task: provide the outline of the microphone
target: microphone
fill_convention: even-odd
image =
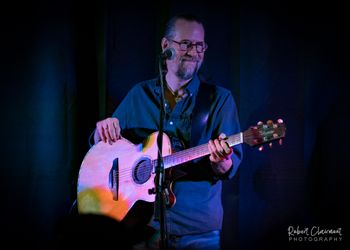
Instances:
[[[169,48],[165,49],[160,55],[160,58],[163,59],[168,60],[166,59],[170,60],[174,59],[176,54],[175,49],[173,48]]]

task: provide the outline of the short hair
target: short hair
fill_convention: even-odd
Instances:
[[[175,25],[176,21],[181,19],[184,20],[189,21],[196,22],[202,25],[203,27],[203,21],[197,16],[193,14],[187,13],[181,13],[183,14],[178,14],[172,17],[166,24],[165,28],[164,37],[170,39],[174,38],[175,34]]]

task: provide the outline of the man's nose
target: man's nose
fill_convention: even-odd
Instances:
[[[189,49],[188,47],[187,53],[191,55],[197,55],[198,54],[196,45],[193,44]]]

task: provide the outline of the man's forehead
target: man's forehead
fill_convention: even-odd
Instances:
[[[176,21],[175,26],[175,37],[181,39],[187,40],[202,41],[204,40],[204,30],[203,25],[199,23],[194,21],[189,21],[181,19],[180,19]]]

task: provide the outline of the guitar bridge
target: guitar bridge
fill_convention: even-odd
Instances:
[[[112,192],[114,201],[115,200],[118,200],[118,196],[119,180],[119,167],[118,158],[115,158],[113,162],[112,167],[109,173],[109,186]]]

